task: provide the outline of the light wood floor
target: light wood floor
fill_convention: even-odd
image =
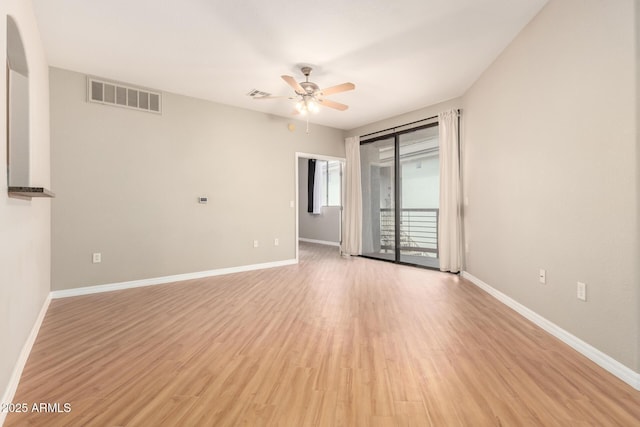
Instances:
[[[52,302],[20,382],[14,402],[55,402],[72,404],[70,414],[9,414],[5,425],[91,426],[234,426],[238,425],[311,426],[526,426],[640,425],[640,394],[458,276],[359,258],[341,259],[334,248],[301,243],[299,265],[179,283],[56,300]]]

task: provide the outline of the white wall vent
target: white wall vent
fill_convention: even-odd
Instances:
[[[111,105],[155,113],[161,113],[162,99],[161,93],[142,88],[114,82],[99,79],[92,77],[87,77],[88,84],[87,88],[88,98],[89,102]]]
[[[257,98],[269,96],[272,94],[266,92],[255,89],[251,89],[247,94],[247,96]]]

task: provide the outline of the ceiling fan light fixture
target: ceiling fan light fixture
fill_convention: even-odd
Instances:
[[[296,110],[301,114],[304,115],[308,113],[315,113],[319,111],[318,103],[316,99],[309,97],[303,97],[295,105]]]
[[[312,99],[308,101],[306,106],[308,111],[315,113],[317,113],[319,109],[318,104],[314,99]]]

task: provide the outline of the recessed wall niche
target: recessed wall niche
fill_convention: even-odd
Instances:
[[[6,64],[7,106],[7,180],[9,196],[21,198],[42,197],[52,197],[54,194],[42,187],[31,187],[30,180],[30,135],[29,128],[29,71],[23,42],[17,24],[11,16],[7,16],[7,53]]]

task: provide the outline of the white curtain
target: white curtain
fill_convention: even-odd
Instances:
[[[359,137],[350,137],[345,139],[346,162],[345,166],[344,189],[344,197],[343,238],[341,250],[343,254],[350,255],[360,255],[362,250],[362,201],[361,178],[360,151]]]
[[[316,160],[316,164],[314,177],[313,194],[313,211],[312,213],[317,215],[321,214],[323,205],[326,197],[325,194],[325,187],[324,183],[326,182],[323,178],[323,169],[326,165],[326,162],[318,160]]]
[[[438,231],[439,259],[441,271],[459,272],[462,266],[462,242],[461,197],[460,166],[458,135],[459,135],[457,110],[450,110],[439,114],[440,172],[439,220]]]

